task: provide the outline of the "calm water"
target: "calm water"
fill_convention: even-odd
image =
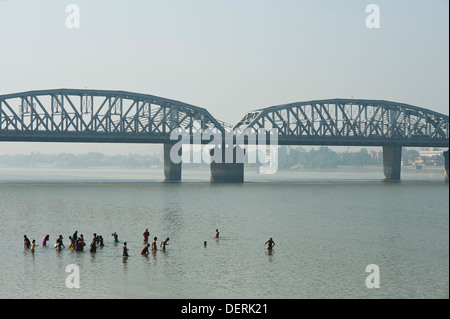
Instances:
[[[383,183],[381,170],[280,172],[272,176],[263,176],[246,171],[246,183],[242,185],[209,184],[209,170],[184,170],[182,183],[166,184],[162,182],[162,170],[103,170],[11,169],[0,168],[0,298],[320,298],[449,298],[449,185],[443,182],[443,171],[403,172],[401,183]],[[53,248],[38,246],[34,255],[23,249],[23,234],[40,244],[45,234],[50,234],[50,245],[54,244],[57,235],[62,234],[67,246],[69,237],[76,230],[85,236],[88,246],[93,233],[103,235],[106,246],[94,253],[65,250],[58,252]],[[146,257],[139,255],[144,229],[149,228],[151,237],[170,238],[166,251],[159,251]],[[368,264],[377,264],[380,270],[380,289],[368,289],[365,284]],[[80,270],[80,289],[68,289],[65,284],[68,264],[76,264]],[[266,251],[263,244],[271,236],[277,245],[271,254]],[[127,241],[130,257],[124,259],[122,255],[122,241]],[[114,244],[111,234],[116,230],[121,244]],[[221,239],[214,239],[215,228],[220,230]]]

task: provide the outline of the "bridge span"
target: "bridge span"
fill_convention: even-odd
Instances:
[[[196,133],[208,130],[218,133],[221,137],[219,148],[223,151],[228,147],[242,147],[255,142],[246,138],[244,145],[238,145],[235,138],[230,146],[225,140],[226,133],[232,131],[238,134],[258,133],[262,129],[276,133],[278,145],[374,146],[383,147],[384,172],[386,180],[400,180],[402,147],[449,147],[449,116],[427,109],[402,103],[379,100],[345,99],[331,99],[292,103],[263,108],[247,113],[233,126],[215,119],[206,109],[178,101],[151,95],[121,91],[81,89],[52,89],[0,95],[0,141],[25,142],[75,142],[98,143],[164,143],[165,177],[168,182],[181,180],[181,163],[174,163],[169,156],[175,141],[169,137],[175,130],[180,129],[189,134],[191,144]],[[222,182],[244,182],[244,170],[242,162],[234,152],[235,163],[211,162],[211,181]],[[445,155],[445,175],[448,182],[448,150]],[[207,145],[212,141],[207,139],[199,142]]]

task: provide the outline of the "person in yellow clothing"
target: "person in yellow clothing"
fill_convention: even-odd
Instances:
[[[36,245],[37,247],[38,245],[37,246],[34,239],[33,239],[31,244],[30,247],[30,252],[33,253],[34,253],[35,249]]]
[[[154,242],[153,240],[151,248],[152,246],[152,251],[156,251],[157,249],[157,242],[156,244],[157,237],[154,237]]]

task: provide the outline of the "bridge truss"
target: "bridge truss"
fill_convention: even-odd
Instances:
[[[34,91],[5,95],[0,95],[0,140],[7,141],[46,141],[69,142],[110,142],[133,143],[164,143],[170,139],[170,132],[177,127],[192,133],[193,130],[215,129],[224,132],[223,126],[205,109],[177,101],[150,95],[119,91],[63,89],[52,90]]]
[[[418,107],[405,104],[386,101],[374,100],[340,99],[329,99],[280,105],[257,110],[246,114],[233,128],[242,130],[251,129],[256,130],[263,128],[267,130],[274,129],[278,132],[278,144],[283,145],[328,145],[383,146],[389,145],[396,146],[427,147],[449,147],[449,116]]]

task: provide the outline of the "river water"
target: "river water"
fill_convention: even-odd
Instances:
[[[401,182],[383,182],[381,169],[365,170],[281,171],[273,175],[260,175],[248,170],[245,184],[210,184],[208,169],[184,170],[182,183],[169,184],[162,181],[162,169],[14,169],[0,168],[0,298],[282,298],[449,298],[449,184],[444,182],[443,170],[403,171]],[[57,251],[52,247],[58,234],[63,234],[65,246],[75,230],[84,235],[88,246],[94,232],[103,236],[105,245],[94,253],[65,250]],[[139,255],[143,245],[142,234],[147,227],[151,238],[157,237],[158,246],[163,238],[170,238],[167,248],[145,256]],[[366,279],[376,273],[366,271],[366,266],[378,265],[379,288],[367,288]],[[68,288],[66,281],[73,273],[65,268],[75,264],[79,275],[79,288]],[[23,248],[23,234],[34,240],[39,245],[33,253]],[[270,252],[265,249],[265,243],[271,236],[275,242],[275,248]],[[41,241],[45,234],[50,234],[50,247],[42,247]],[[122,244],[126,240],[130,257],[122,257]],[[118,232],[120,243],[113,243],[112,232]],[[214,238],[216,228],[221,232],[218,240]]]

